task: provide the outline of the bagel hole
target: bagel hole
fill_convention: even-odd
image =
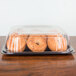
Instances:
[[[38,44],[40,43],[36,42],[37,45],[40,45]]]

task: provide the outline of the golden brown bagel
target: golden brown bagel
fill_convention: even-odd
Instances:
[[[48,35],[48,39],[47,43],[48,41],[48,46],[51,51],[66,51],[67,49],[67,41],[62,35],[58,34],[59,35]]]
[[[47,46],[46,40],[46,36],[42,35],[30,35],[27,41],[27,45],[29,49],[33,52],[44,52]]]
[[[17,34],[13,34],[11,35],[10,35],[7,41],[6,46],[7,44],[7,49],[11,52],[23,52],[26,46],[26,42],[24,38],[21,36]]]

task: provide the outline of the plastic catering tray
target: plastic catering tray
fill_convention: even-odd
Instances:
[[[67,33],[60,28],[61,27],[55,26],[22,26],[15,28],[11,30],[6,38],[6,42],[5,43],[2,51],[1,52],[2,54],[11,55],[47,55],[62,54],[73,54],[75,52],[73,48],[71,47],[70,43],[70,39]]]

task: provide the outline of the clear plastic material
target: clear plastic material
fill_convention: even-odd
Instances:
[[[24,52],[22,53],[27,52],[25,53],[30,52],[34,53],[49,52],[66,52],[68,48],[68,46],[70,46],[69,42],[69,38],[67,34],[60,28],[55,26],[20,26],[22,27],[15,28],[12,30],[11,31],[8,36],[6,42],[6,50],[9,52],[15,53],[19,53]]]

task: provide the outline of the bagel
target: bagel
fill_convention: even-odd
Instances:
[[[46,36],[44,35],[30,35],[27,41],[27,45],[29,49],[33,52],[44,52],[47,46],[46,40]]]
[[[23,52],[26,46],[26,42],[24,38],[21,36],[17,34],[13,34],[11,35],[10,35],[7,41],[6,46],[7,44],[7,49],[11,52]]]
[[[66,38],[65,38],[60,34],[56,34],[58,35],[48,35],[48,41],[47,41],[49,49],[52,51],[66,51],[67,49],[67,42]]]

